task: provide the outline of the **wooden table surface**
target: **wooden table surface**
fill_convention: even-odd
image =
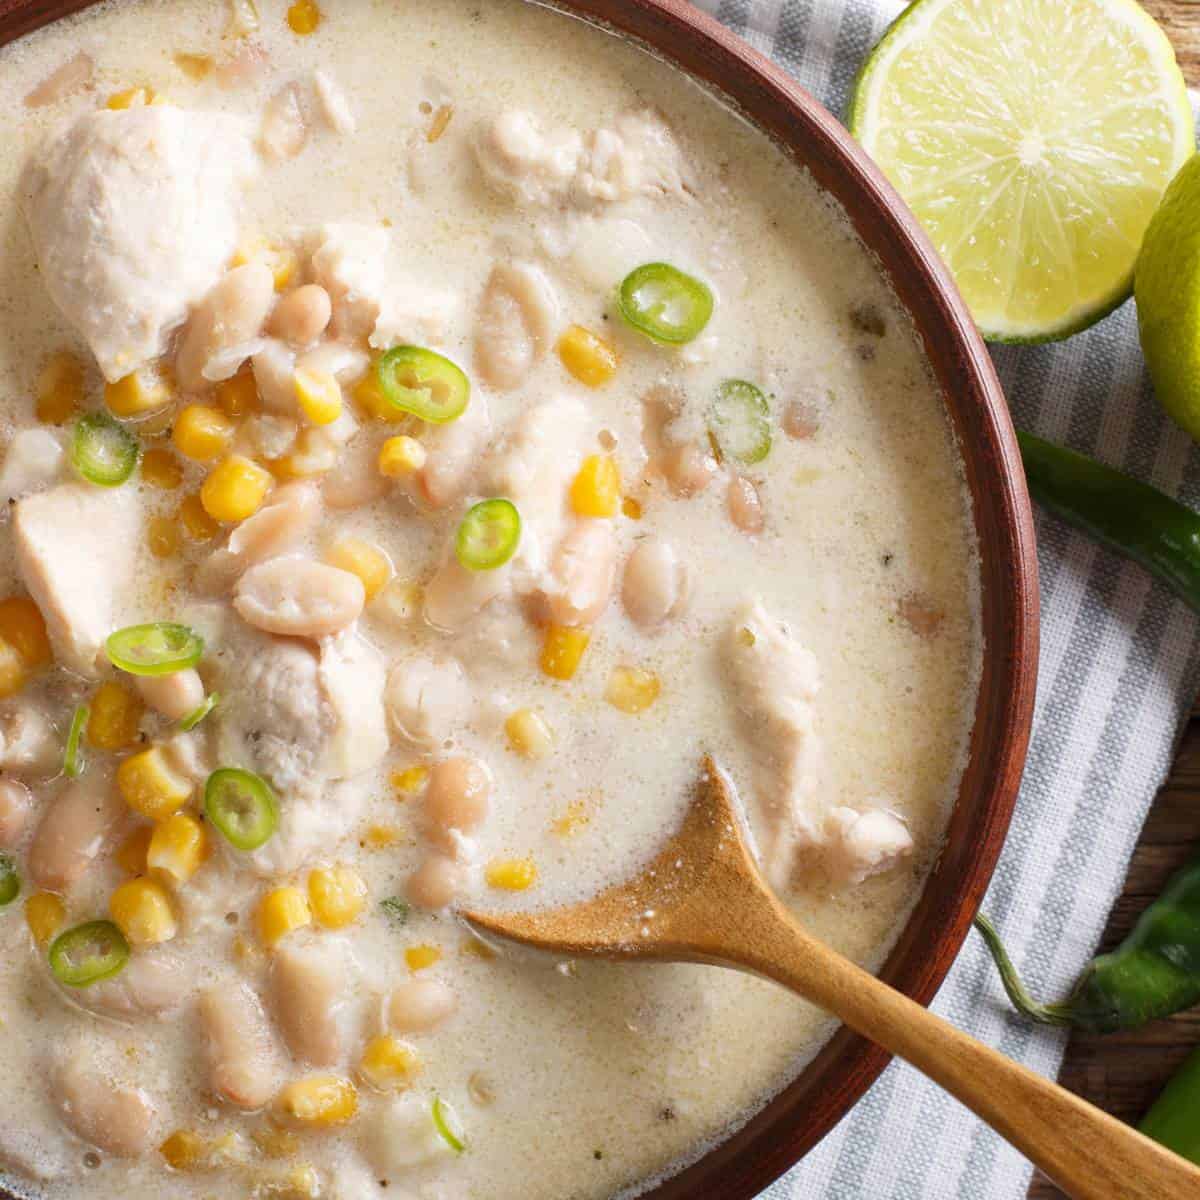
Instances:
[[[1059,1080],[1068,1088],[1123,1119],[1134,1123],[1147,1109],[1177,1067],[1200,1042],[1200,1013],[1200,1009],[1153,1025],[1136,1033],[1096,1036],[1073,1034]],[[1157,799],[1134,856],[1125,886],[1112,914],[1102,948],[1109,949],[1128,933],[1137,917],[1160,892],[1171,873],[1200,851],[1200,704],[1199,700],[1167,783]],[[1200,87],[1200,2],[1185,0],[1141,0],[1146,8],[1158,19],[1170,36],[1189,84]],[[1063,1200],[1063,1194],[1042,1177],[1035,1177],[1029,1200]]]

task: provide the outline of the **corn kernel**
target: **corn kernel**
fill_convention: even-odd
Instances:
[[[177,924],[167,892],[157,883],[145,878],[136,878],[119,885],[110,898],[109,905],[110,915],[131,945],[151,945],[171,940],[177,932]]]
[[[543,673],[550,677],[562,680],[570,680],[575,674],[590,639],[589,631],[582,628],[552,625],[546,629],[540,660],[540,666]]]
[[[454,107],[449,104],[443,104],[433,113],[429,128],[426,135],[426,141],[430,144],[436,143],[445,133],[454,114]]]
[[[297,368],[293,376],[293,387],[300,409],[313,425],[322,426],[330,424],[341,415],[343,404],[341,388],[336,378],[331,372]]]
[[[187,458],[202,462],[211,461],[224,453],[232,438],[234,431],[233,421],[221,410],[203,405],[194,404],[186,406],[177,416],[172,433],[172,440],[176,449]]]
[[[272,245],[265,248],[260,257],[272,272],[276,292],[281,292],[288,288],[293,282],[299,267],[297,254],[289,247]]]
[[[171,558],[179,552],[182,536],[179,522],[171,517],[156,515],[148,519],[146,529],[147,546],[154,557],[161,559]]]
[[[388,402],[380,384],[374,362],[367,371],[355,384],[352,395],[355,402],[365,416],[391,423],[408,420],[407,416]]]
[[[111,110],[124,110],[132,108],[145,106],[155,103],[156,93],[148,87],[140,86],[130,88],[111,94],[106,101],[106,107]]]
[[[442,958],[442,951],[438,947],[425,944],[406,948],[404,955],[407,966],[414,972],[423,970],[433,966]]]
[[[359,1066],[359,1073],[368,1084],[381,1091],[392,1091],[406,1089],[420,1071],[420,1059],[414,1047],[391,1035],[383,1035],[372,1038],[365,1048]]]
[[[388,478],[397,479],[406,477],[421,469],[427,460],[427,451],[417,439],[402,435],[389,438],[383,443],[379,453],[378,462],[379,473]]]
[[[313,870],[308,877],[308,893],[311,909],[318,923],[328,928],[335,929],[343,928],[353,922],[362,912],[365,906],[368,892],[367,885],[358,872],[348,866],[336,866],[331,868],[321,868]]]
[[[25,903],[25,914],[27,925],[36,942],[40,945],[46,945],[64,923],[66,915],[65,904],[59,896],[49,892],[38,892],[28,897]]]
[[[116,776],[118,788],[128,806],[134,811],[152,820],[163,820],[178,810],[191,797],[192,785],[190,781],[173,770],[160,747],[154,746],[125,759],[117,769]]]
[[[15,648],[5,640],[0,639],[0,698],[5,698],[18,692],[24,685],[28,677],[28,670],[22,658]]]
[[[178,52],[173,55],[173,61],[188,78],[195,82],[199,82],[208,76],[212,71],[214,64],[212,57],[208,55],[188,52]]]
[[[185,497],[180,506],[178,516],[183,531],[190,540],[201,542],[211,540],[219,531],[219,525],[206,511],[200,494],[192,494]]]
[[[155,447],[144,451],[140,462],[141,477],[145,483],[163,490],[174,490],[181,485],[183,477],[183,469],[177,458],[167,450],[159,447]]]
[[[420,613],[423,602],[423,593],[419,584],[411,580],[395,578],[390,581],[377,598],[373,608],[373,615],[393,625],[402,626],[413,620]]]
[[[368,604],[385,587],[392,575],[392,566],[386,554],[374,544],[358,538],[343,538],[330,547],[325,557],[327,563],[357,576],[362,582]]]
[[[510,860],[494,860],[488,864],[485,870],[485,879],[490,887],[511,891],[525,891],[536,882],[538,874],[536,866],[531,858]]]
[[[27,668],[32,669],[46,665],[52,661],[52,652],[43,617],[35,602],[27,596],[12,596],[0,602],[0,637],[15,650]]]
[[[199,495],[205,512],[215,520],[225,522],[238,522],[254,514],[260,508],[274,481],[268,471],[251,460],[239,455],[232,455],[217,465],[205,480]]]
[[[161,409],[171,401],[171,391],[162,377],[147,368],[130,373],[114,383],[106,383],[104,391],[105,404],[114,416],[126,418],[135,417]]]
[[[616,515],[620,499],[620,474],[615,460],[607,455],[593,455],[586,458],[571,485],[569,493],[572,507],[576,514],[587,517],[611,517]]]
[[[264,1156],[270,1158],[291,1158],[299,1151],[300,1145],[299,1139],[293,1131],[274,1125],[268,1125],[253,1132],[252,1137],[255,1144]]]
[[[661,681],[657,675],[643,668],[619,666],[613,669],[605,693],[605,699],[614,707],[625,713],[636,714],[650,707],[661,694]]]
[[[553,735],[548,725],[542,716],[534,710],[526,708],[512,713],[507,719],[504,726],[510,747],[517,753],[527,758],[538,760],[549,754],[553,747]]]
[[[136,742],[145,705],[138,695],[116,681],[106,681],[99,688],[91,700],[86,732],[87,743],[99,749],[115,751],[127,748]]]
[[[594,388],[601,386],[613,377],[618,365],[617,352],[611,344],[582,326],[572,325],[561,336],[557,345],[557,351],[562,364],[571,375],[587,386]]]
[[[229,8],[229,20],[228,33],[235,37],[244,37],[257,31],[260,25],[259,12],[255,0],[228,0]]]
[[[177,1130],[168,1136],[159,1147],[160,1153],[172,1169],[182,1171],[193,1169],[205,1161],[207,1144],[199,1135],[187,1130]]]
[[[312,34],[317,28],[322,18],[321,12],[314,0],[297,0],[287,9],[287,22],[292,31],[298,35],[305,36]]]
[[[311,924],[312,915],[307,898],[299,888],[290,885],[275,889],[265,895],[259,905],[256,916],[256,925],[260,940],[267,947],[273,946],[288,933]]]
[[[569,803],[563,813],[552,821],[551,828],[554,833],[561,837],[569,837],[588,824],[589,820],[584,802],[580,800],[574,800]]]
[[[311,1164],[298,1164],[281,1173],[274,1173],[258,1176],[250,1194],[254,1200],[316,1200],[325,1193],[320,1175]]]
[[[371,825],[365,832],[361,843],[364,848],[375,850],[387,848],[403,842],[405,837],[401,830],[394,826],[384,825]]]
[[[215,391],[216,400],[227,417],[237,419],[257,410],[259,406],[259,401],[255,377],[251,369],[243,369],[232,377],[217,384]]]
[[[421,765],[417,765],[405,769],[396,771],[391,774],[390,781],[395,791],[402,796],[407,797],[419,794],[424,788],[429,776],[429,767]]]
[[[621,502],[621,510],[623,515],[628,519],[637,521],[642,519],[643,513],[643,506],[638,500],[627,495]]]
[[[68,421],[82,405],[84,390],[84,369],[79,359],[70,351],[59,351],[48,358],[39,375],[35,391],[35,415],[40,422],[48,424],[62,424]]]
[[[186,812],[178,812],[155,825],[147,847],[146,860],[148,870],[161,871],[176,883],[182,883],[191,878],[207,856],[209,849],[208,835],[205,827],[197,818]]]
[[[280,1094],[279,1104],[283,1112],[292,1119],[307,1125],[326,1126],[343,1124],[353,1119],[357,1112],[358,1104],[357,1090],[352,1081],[338,1076],[327,1075],[310,1077],[288,1083]]]
[[[129,875],[145,875],[148,870],[147,859],[149,847],[154,827],[149,825],[143,825],[134,830],[120,845],[114,855],[115,860],[122,870]]]

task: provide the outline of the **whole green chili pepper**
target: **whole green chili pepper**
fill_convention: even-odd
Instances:
[[[1144,483],[1070,450],[1049,443],[1030,434],[1017,431],[1030,492],[1037,501],[1054,514],[1085,531],[1118,552],[1140,563],[1179,594],[1195,611],[1200,612],[1200,515]]]
[[[1190,1161],[1200,1164],[1200,1050],[1194,1052],[1168,1084],[1139,1126],[1142,1133]]]
[[[1174,875],[1160,898],[1144,912],[1127,938],[1114,951],[1098,957],[1088,966],[1068,998],[1060,1003],[1040,1004],[1030,998],[991,923],[980,914],[975,922],[995,961],[1010,1000],[1023,1015],[1039,1023],[1065,1025],[1100,1033],[1135,1028],[1200,1003],[1200,858]]]

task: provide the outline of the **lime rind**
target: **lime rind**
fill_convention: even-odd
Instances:
[[[1100,320],[1129,297],[1140,240],[1163,190],[1195,147],[1193,119],[1183,79],[1166,35],[1134,0],[1012,0],[999,6],[972,0],[918,0],[894,21],[861,69],[853,89],[846,122],[905,198],[952,271],[985,337],[994,341],[1025,343],[1059,340]]]

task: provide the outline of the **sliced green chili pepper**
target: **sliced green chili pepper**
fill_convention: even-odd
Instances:
[[[95,920],[75,927],[59,935],[51,944],[48,955],[50,968],[57,979],[67,986],[78,988],[86,987],[117,975],[127,963],[130,953],[129,945],[119,928],[108,920]]]
[[[1112,952],[1097,957],[1086,969],[1068,998],[1060,1003],[1040,1004],[1032,1000],[1021,982],[994,927],[981,914],[975,922],[995,960],[1010,1000],[1023,1015],[1038,1023],[1071,1026],[1093,1032],[1110,1032],[1138,1027],[1200,1003],[1200,858],[1177,873],[1169,882],[1161,897],[1144,912],[1128,937]]]
[[[1054,445],[1027,433],[1017,432],[1030,492],[1040,504],[1111,548],[1136,561],[1168,585],[1196,611],[1200,613],[1200,515],[1144,483],[1075,452]]]
[[[71,778],[76,778],[82,773],[85,764],[81,750],[82,735],[90,714],[89,705],[81,704],[74,711],[70,725],[65,748],[63,767],[64,774]]]
[[[767,457],[772,445],[772,429],[769,403],[759,388],[744,380],[730,379],[722,382],[710,407],[708,415],[708,427],[719,448],[722,457],[734,459],[746,465],[758,463]]]
[[[376,362],[377,380],[388,403],[398,410],[435,424],[443,424],[454,420],[462,414],[469,402],[470,388],[467,376],[454,362],[429,349],[413,346],[397,346],[383,354]]]
[[[207,696],[199,706],[179,722],[179,728],[183,731],[190,731],[200,723],[210,714],[220,701],[220,693],[214,692]]]
[[[21,881],[13,860],[6,854],[0,854],[0,907],[6,906],[16,899],[20,892],[21,886]]]
[[[380,907],[391,922],[399,927],[407,923],[411,913],[411,906],[399,897],[391,896],[380,901]]]
[[[457,1153],[461,1154],[466,1150],[465,1135],[461,1123],[453,1108],[439,1096],[435,1096],[432,1102],[432,1118],[437,1132],[448,1145]]]
[[[1190,1161],[1200,1165],[1200,1049],[1192,1054],[1168,1084],[1139,1126],[1142,1133]]]
[[[99,486],[114,487],[124,483],[134,471],[139,457],[138,441],[121,424],[106,413],[96,412],[82,417],[75,425],[69,453],[71,463],[82,477]]]
[[[618,293],[618,309],[627,323],[656,342],[672,345],[680,345],[694,340],[708,324],[714,310],[714,297],[709,287],[703,282],[666,263],[652,262],[638,267],[623,280]]]
[[[114,666],[130,674],[142,676],[158,676],[171,674],[195,665],[204,653],[204,642],[200,635],[186,625],[168,622],[155,622],[123,628],[110,635],[105,644],[107,656]]]
[[[493,570],[507,563],[516,551],[521,536],[521,520],[517,508],[508,499],[494,498],[474,504],[464,517],[458,529],[455,546],[457,558],[462,565],[472,571]]]
[[[263,845],[275,833],[278,823],[278,807],[274,794],[268,784],[258,776],[242,768],[219,768],[209,776],[205,786],[204,811],[209,820],[237,850],[252,851]]]

